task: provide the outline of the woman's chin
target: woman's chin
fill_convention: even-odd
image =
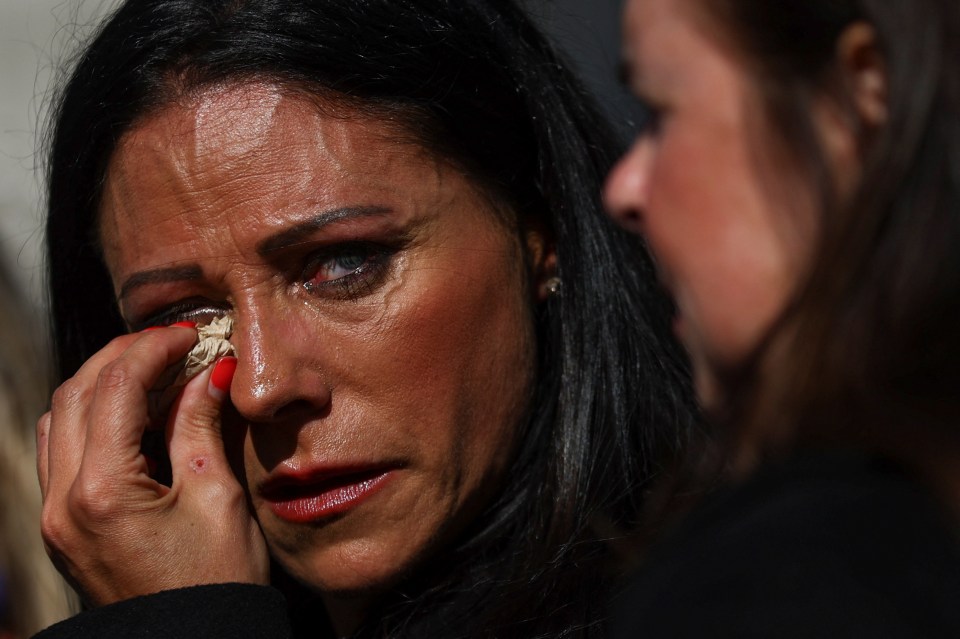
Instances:
[[[368,596],[388,589],[406,576],[433,548],[433,535],[425,534],[427,529],[400,522],[390,526],[379,520],[371,521],[365,518],[362,522],[338,521],[326,527],[303,526],[298,530],[284,529],[282,537],[268,527],[264,530],[272,556],[291,577],[313,592],[345,598]]]
[[[710,370],[705,367],[694,365],[694,386],[698,402],[703,411],[709,414],[714,412],[721,407],[722,397],[716,377]]]
[[[698,343],[689,344],[684,342],[690,361],[694,388],[699,405],[705,413],[710,414],[722,408],[724,395],[717,368],[714,362],[704,352]]]
[[[405,566],[397,564],[396,558],[384,557],[377,553],[371,553],[364,557],[345,558],[338,561],[336,557],[317,556],[312,562],[310,558],[298,557],[291,563],[284,562],[282,557],[278,562],[294,579],[309,590],[322,596],[343,599],[363,599],[375,596],[384,591],[400,580],[405,571]]]

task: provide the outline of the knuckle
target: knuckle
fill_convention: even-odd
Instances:
[[[64,548],[68,545],[69,536],[67,532],[68,526],[64,518],[60,509],[56,509],[49,504],[45,504],[41,510],[40,527],[40,532],[42,540],[49,550],[60,550]]]
[[[221,419],[222,411],[220,407],[210,400],[205,389],[199,392],[195,386],[185,393],[176,416],[176,427],[187,441],[210,441],[219,439],[219,434],[221,430]]]
[[[205,485],[203,492],[203,503],[216,504],[219,510],[229,512],[241,512],[247,510],[247,499],[245,494],[236,481],[231,481],[229,477],[224,477],[222,480],[210,482]]]
[[[180,421],[178,419],[178,425],[184,432],[189,434],[194,438],[198,437],[202,438],[213,435],[218,431],[219,415],[215,410],[208,407],[203,407],[193,406],[190,411],[183,415]]]
[[[90,521],[97,521],[107,519],[111,516],[116,514],[116,506],[112,495],[108,488],[108,482],[100,481],[77,481],[72,485],[68,498],[68,508],[82,519]]]
[[[189,489],[200,503],[208,504],[231,511],[236,506],[241,505],[246,508],[247,496],[226,460],[213,455],[200,454],[190,457],[183,468],[191,470],[190,476],[204,476],[202,481],[192,482]]]
[[[51,413],[46,411],[38,420],[36,426],[36,430],[38,445],[48,435],[51,423]]]
[[[97,382],[97,389],[101,391],[110,392],[119,390],[130,386],[134,379],[134,375],[128,362],[121,360],[115,360],[102,368],[98,375]]]
[[[69,379],[59,386],[54,392],[52,397],[51,404],[54,409],[70,407],[84,402],[89,397],[89,388],[75,377]]]

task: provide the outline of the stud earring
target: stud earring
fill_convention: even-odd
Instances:
[[[547,280],[544,284],[545,289],[549,295],[555,295],[559,293],[561,288],[562,282],[561,278],[558,276],[553,276]]]

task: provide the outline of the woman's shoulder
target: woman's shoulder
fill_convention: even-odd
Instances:
[[[94,637],[104,639],[149,636],[190,639],[213,638],[281,639],[292,637],[286,601],[280,592],[270,587],[245,584],[217,584],[171,590],[127,600],[87,611],[57,624],[35,635],[34,639],[76,639]]]
[[[712,636],[810,636],[814,633],[836,636],[960,636],[960,613],[955,602],[960,593],[960,543],[934,499],[897,466],[884,461],[854,455],[822,454],[799,457],[783,465],[766,469],[743,484],[715,496],[689,517],[667,542],[654,549],[644,570],[621,597],[619,617],[624,628],[643,629],[656,638],[659,632],[680,637],[705,632],[709,627]]]

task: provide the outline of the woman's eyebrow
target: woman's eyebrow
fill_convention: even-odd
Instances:
[[[145,285],[178,281],[188,281],[201,279],[203,275],[202,269],[197,265],[186,265],[184,266],[161,268],[137,272],[126,279],[120,289],[118,302],[134,290]]]
[[[320,229],[336,222],[362,217],[381,216],[390,212],[390,208],[378,206],[368,206],[364,207],[345,207],[326,211],[300,222],[261,241],[257,246],[257,252],[262,256],[298,244]],[[152,284],[200,280],[203,276],[203,272],[199,265],[191,264],[181,266],[160,268],[137,272],[125,280],[118,295],[119,302],[135,289]]]
[[[359,207],[345,207],[326,211],[296,224],[273,235],[258,243],[257,248],[258,255],[265,257],[274,252],[299,244],[317,231],[328,225],[346,220],[364,217],[382,216],[390,212],[390,208],[378,206],[361,206]]]

